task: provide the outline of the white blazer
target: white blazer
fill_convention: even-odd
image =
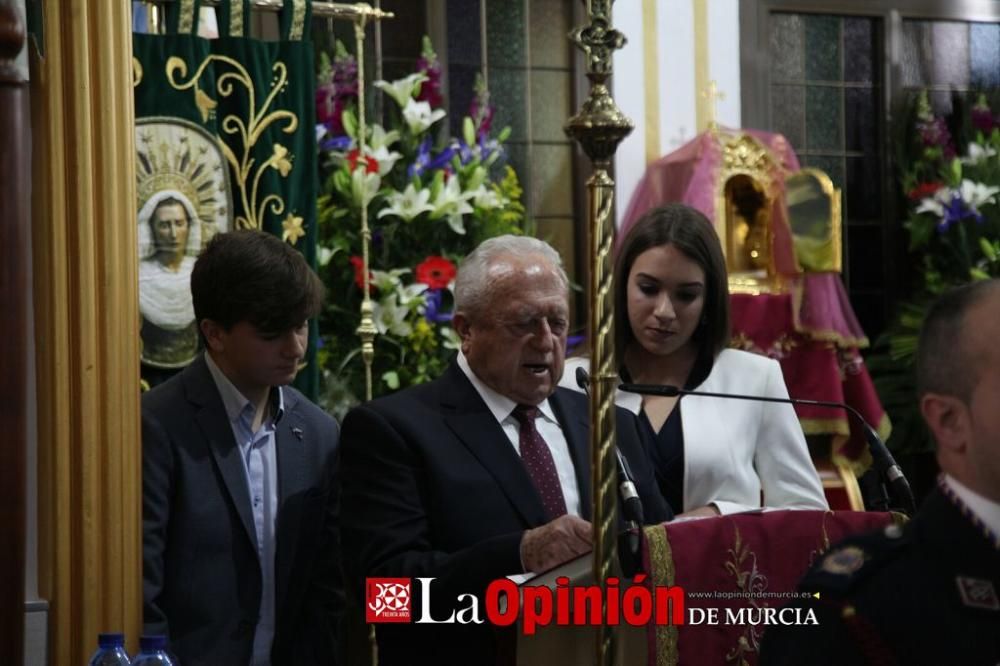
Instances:
[[[723,515],[762,507],[770,508],[791,509],[829,509],[820,480],[809,455],[802,429],[792,405],[688,395],[679,400],[684,441],[683,511],[713,503]],[[789,397],[779,364],[771,358],[726,348],[717,358],[709,376],[697,390],[774,397]],[[577,366],[589,369],[589,360],[585,358],[567,359],[561,385],[579,391],[575,375]],[[638,414],[642,404],[640,395],[617,391],[616,404]]]

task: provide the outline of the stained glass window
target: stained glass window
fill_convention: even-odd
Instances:
[[[883,180],[881,127],[882,103],[881,62],[878,57],[882,26],[879,18],[787,13],[771,13],[769,27],[771,129],[783,134],[791,143],[803,165],[824,170],[844,195],[844,275],[854,307],[865,330],[874,335],[884,326],[887,294],[882,253]]]

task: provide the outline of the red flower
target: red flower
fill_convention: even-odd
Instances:
[[[942,183],[938,182],[922,182],[907,193],[908,197],[913,201],[919,201],[925,198],[932,196],[942,187]]]
[[[429,256],[420,264],[415,268],[415,275],[417,282],[428,285],[430,289],[441,289],[446,288],[456,275],[456,268],[454,264],[446,258],[439,256]]]
[[[363,163],[366,173],[378,173],[379,169],[379,165],[377,160],[370,156],[362,156],[360,150],[356,148],[348,152],[347,159],[351,173],[357,168],[359,163]]]
[[[354,255],[350,257],[350,263],[353,265],[355,273],[355,282],[359,289],[364,290],[364,266],[363,257]],[[369,270],[369,294],[371,292],[373,277]]]

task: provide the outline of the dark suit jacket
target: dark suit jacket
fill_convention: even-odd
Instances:
[[[834,546],[802,579],[800,591],[821,594],[794,602],[789,606],[814,612],[817,625],[773,625],[764,632],[759,662],[762,666],[895,664],[904,665],[976,664],[989,665],[1000,664],[1000,607],[997,602],[1000,591],[1000,546],[950,497],[936,489],[902,530],[892,528],[850,538]]]
[[[260,604],[262,581],[244,466],[220,396],[203,357],[199,356],[188,368],[142,397],[143,453],[143,532],[144,632],[168,634],[172,650],[185,666],[248,665]],[[279,507],[276,522],[275,576],[276,586],[275,634],[272,649],[273,665],[332,664],[337,647],[336,627],[343,605],[337,524],[337,495],[334,480],[338,431],[336,422],[293,388],[284,387],[284,413],[276,428]]]
[[[342,448],[344,565],[351,591],[360,594],[366,577],[435,577],[431,600],[436,618],[447,617],[453,610],[468,605],[455,602],[459,593],[482,595],[490,581],[523,571],[518,548],[524,531],[548,523],[541,500],[518,455],[482,399],[455,362],[441,378],[355,408],[345,417]],[[490,624],[476,625],[377,624],[380,664],[491,664],[496,655]],[[587,401],[585,395],[559,388],[550,400],[567,440],[576,471],[583,517],[589,519],[592,497],[590,478]],[[630,462],[649,522],[662,522],[670,513],[657,489],[633,414],[618,408],[618,443]],[[414,579],[414,620],[422,602]]]

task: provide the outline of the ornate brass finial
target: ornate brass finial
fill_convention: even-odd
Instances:
[[[611,0],[587,0],[589,23],[574,29],[569,36],[586,55],[587,76],[592,86],[588,98],[584,103],[580,112],[569,119],[564,129],[569,136],[579,142],[594,163],[606,163],[614,154],[620,141],[628,135],[634,127],[633,122],[623,114],[611,96],[606,84],[613,67],[612,60],[614,51],[623,47],[626,42],[625,36],[611,26]]]
[[[708,101],[708,114],[707,129],[714,134],[718,131],[717,114],[717,102],[725,99],[725,93],[719,90],[716,80],[712,79],[707,86],[700,94],[702,98]]]

